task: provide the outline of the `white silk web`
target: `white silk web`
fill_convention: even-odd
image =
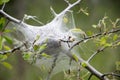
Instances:
[[[75,28],[75,22],[74,20],[72,11],[68,10],[71,8],[79,2],[79,0],[72,4],[68,4],[70,5],[64,10],[61,13],[57,14],[55,13],[53,9],[52,10],[53,14],[54,12],[55,17],[51,22],[46,24],[47,25],[39,26],[35,26],[29,25],[22,21],[21,22],[20,24],[13,23],[15,27],[17,32],[21,32],[17,34],[19,37],[15,39],[17,39],[21,42],[27,41],[26,42],[27,47],[26,47],[22,50],[27,52],[24,53],[27,53],[32,54],[31,58],[28,60],[32,61],[30,60],[34,61],[34,64],[39,67],[42,71],[44,73],[50,75],[46,78],[49,78],[51,74],[52,75],[62,71],[67,70],[70,68],[70,60],[69,56],[73,55],[72,54],[72,51],[69,51],[70,47],[76,42],[77,38],[72,32]],[[71,66],[71,69],[75,69],[77,63],[72,62],[73,65],[74,63],[74,66]],[[21,35],[23,35],[21,40],[20,34]],[[39,46],[39,49],[36,50],[36,46],[38,48]],[[28,16],[28,17],[32,17],[34,19],[32,16]]]

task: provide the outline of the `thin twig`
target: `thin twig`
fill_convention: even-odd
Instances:
[[[115,45],[116,47],[116,43],[117,45],[120,41],[120,40],[118,40],[114,42],[109,46],[104,46],[99,49],[93,53],[87,61],[88,62],[90,62],[94,57],[96,55],[101,52],[105,50],[106,48],[111,47]]]
[[[94,58],[93,57],[97,54],[101,52],[105,49],[106,49],[106,47],[102,47],[96,51],[91,55],[93,56],[89,56],[91,57],[86,61],[88,62],[92,61],[90,60]]]
[[[104,73],[102,77],[109,76],[109,75],[119,77],[120,79],[120,74],[110,73],[105,73],[105,75]]]
[[[20,50],[20,48],[24,46],[23,44],[17,47],[14,47],[13,49],[6,51],[0,51],[0,54],[4,55],[8,53],[13,53],[18,50]]]
[[[78,41],[74,44],[71,46],[70,50],[74,49],[73,48],[81,43],[94,38],[101,36],[110,35],[108,34],[119,32],[120,30],[120,28],[116,29],[113,29],[107,32],[95,34],[91,36],[87,37],[84,38],[79,41]]]
[[[51,68],[47,77],[47,80],[50,80],[50,77],[52,73],[54,68],[55,68],[57,59],[58,59],[59,54],[57,54],[54,59],[52,64]]]
[[[91,73],[88,79],[89,80],[92,78],[93,74]]]

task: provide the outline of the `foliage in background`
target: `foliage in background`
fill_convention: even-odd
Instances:
[[[106,36],[102,35],[104,36],[97,38],[94,39],[94,44],[96,44],[98,48],[105,47],[111,47],[112,49],[118,47],[119,47],[120,43],[115,44],[112,42],[115,42],[120,37],[119,34],[111,34],[109,35],[104,35]],[[120,24],[119,19],[115,19],[117,20],[115,21],[110,20],[106,15],[105,17],[102,17],[104,18],[100,20],[99,19],[98,24],[96,24],[92,25],[93,29],[94,27],[98,33],[107,32],[113,28],[113,29],[119,27],[120,27],[119,24],[119,22]],[[0,51],[3,50],[8,50],[12,49],[7,45],[6,46],[6,42],[7,44],[11,44],[13,43],[11,39],[10,38],[10,37],[2,35],[4,33],[9,32],[9,30],[4,30],[3,32],[4,26],[5,28],[5,24],[7,21],[3,18],[1,18],[0,21]],[[0,64],[8,69],[12,69],[13,68],[12,65],[5,61],[9,55],[9,54],[5,55],[0,55]],[[64,76],[69,79],[73,79],[71,78],[75,76],[74,71],[72,75],[72,72],[71,75],[69,75],[65,73],[65,74]],[[29,53],[26,54],[22,57],[26,60],[28,60],[30,56]],[[116,63],[116,69],[118,72],[119,74],[119,69],[120,69],[119,67],[120,65],[118,60]],[[92,31],[83,31],[87,33],[86,34],[90,36],[94,34],[94,32]],[[34,46],[35,51],[36,50],[41,49],[39,46]],[[8,0],[1,0],[0,4],[3,4],[4,2],[8,2]],[[82,9],[80,10],[87,15],[88,15],[88,13]],[[84,66],[85,66],[84,62],[83,65]],[[43,55],[46,56],[48,55]],[[114,55],[116,55],[115,53]],[[107,27],[108,26],[110,27]],[[99,49],[98,50],[99,52]],[[114,63],[115,65],[115,62]]]

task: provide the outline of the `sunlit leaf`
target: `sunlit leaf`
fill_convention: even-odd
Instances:
[[[113,39],[114,41],[118,39],[118,35],[116,33],[113,37]]]
[[[3,61],[7,59],[7,55],[0,55],[0,61]]]
[[[82,67],[86,67],[88,65],[84,62],[81,63]]]
[[[0,38],[0,51],[2,49],[3,39],[1,35]]]
[[[112,44],[108,43],[107,43],[103,46],[108,47],[112,46]]]
[[[100,40],[100,45],[105,45],[106,43],[106,37],[102,37]]]
[[[84,34],[85,32],[79,28],[73,28],[75,29],[71,29],[71,31],[77,33]]]
[[[74,54],[73,53],[73,58],[74,58],[77,63],[78,61],[78,57]]]
[[[64,23],[68,23],[68,20],[65,16],[63,19]]]
[[[5,29],[4,32],[7,33],[11,32],[13,31],[9,29]]]
[[[40,54],[44,57],[48,58],[52,57],[51,56],[45,53]]]
[[[1,32],[5,24],[5,18],[0,18],[0,30]]]
[[[44,45],[41,45],[38,52],[40,53],[41,52],[47,47],[47,44],[42,44]]]
[[[29,60],[31,56],[31,54],[29,53],[24,53],[23,56],[24,61],[25,60]]]
[[[117,61],[116,64],[116,70],[120,71],[120,61]]]
[[[87,31],[87,35],[89,36],[92,36],[93,34],[93,32],[91,31]]]
[[[33,51],[37,51],[39,48],[39,46],[38,45],[34,45],[33,49],[35,50]]]
[[[97,25],[92,25],[93,28],[97,28]]]
[[[39,40],[40,36],[41,35],[37,35],[35,40],[37,40],[35,41]]]
[[[11,48],[8,46],[4,45],[4,49],[6,50],[10,50]]]
[[[12,70],[10,69],[12,69],[12,65],[7,62],[2,62],[1,64],[8,69]]]

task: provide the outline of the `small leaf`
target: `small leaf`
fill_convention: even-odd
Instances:
[[[68,23],[68,19],[65,17],[63,17],[63,19],[64,23]]]
[[[120,42],[118,42],[117,45],[120,45]]]
[[[105,45],[107,41],[106,42],[107,38],[106,37],[102,37],[100,40],[100,45]]]
[[[116,70],[120,71],[120,61],[117,61],[116,64]]]
[[[2,49],[3,41],[3,39],[1,35],[0,37],[0,51]]]
[[[107,43],[103,46],[108,47],[112,46],[112,44],[108,43]]]
[[[81,63],[82,67],[87,67],[87,64],[84,62]]]
[[[92,36],[93,34],[93,32],[91,31],[87,31],[87,35],[89,36]]]
[[[41,35],[37,35],[35,40],[37,40],[35,41],[39,40],[40,36]]]
[[[7,55],[0,55],[0,61],[3,61],[7,59]]]
[[[97,25],[92,25],[93,28],[97,28]]]
[[[74,54],[73,53],[73,58],[74,58],[77,63],[78,61],[78,57]]]
[[[5,40],[10,44],[14,43],[13,42],[11,38],[6,36],[4,36]]]
[[[48,58],[52,57],[51,56],[45,53],[40,54],[44,57]]]
[[[71,31],[77,33],[84,34],[86,33],[82,30],[78,28],[73,28],[75,29],[71,29]]]
[[[2,62],[1,64],[8,69],[12,70],[10,69],[12,69],[12,65],[7,62]]]
[[[29,53],[24,53],[23,56],[24,61],[25,60],[29,60],[31,56],[31,54]]]
[[[10,50],[12,49],[8,46],[4,45],[4,49],[6,50]]]
[[[38,45],[34,45],[33,47],[34,51],[36,51],[40,48],[39,47]]]
[[[118,39],[118,35],[116,33],[113,37],[113,39],[114,41]]]
[[[12,32],[10,29],[5,29],[4,32],[7,33]]]
[[[5,18],[0,18],[0,30],[1,32],[5,24]]]
[[[47,46],[47,44],[44,44],[40,46],[39,51],[40,52],[42,52]]]

